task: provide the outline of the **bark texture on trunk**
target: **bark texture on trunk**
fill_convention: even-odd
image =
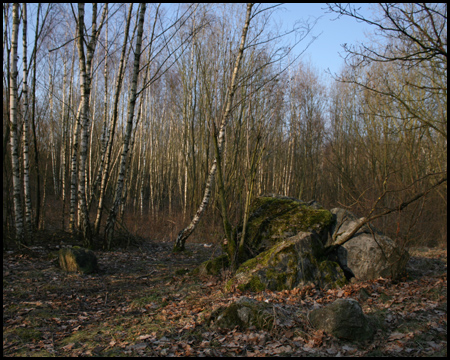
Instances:
[[[231,109],[234,96],[237,86],[236,81],[244,51],[246,39],[251,17],[251,11],[254,4],[250,3],[247,6],[247,11],[246,18],[242,33],[241,40],[231,79],[230,86],[227,98],[225,111],[224,111],[217,136],[217,147],[216,156],[209,172],[202,202],[190,224],[185,228],[179,232],[175,242],[174,251],[183,251],[185,248],[185,242],[195,229],[208,205],[211,194],[211,188],[217,168],[217,161],[221,158],[225,137],[226,126]],[[227,224],[225,231],[229,228]],[[229,243],[233,239],[228,239]]]

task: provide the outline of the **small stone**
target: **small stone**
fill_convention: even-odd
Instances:
[[[238,300],[226,306],[218,308],[211,314],[210,321],[214,321],[214,326],[224,329],[232,329],[238,325],[241,329],[259,329],[271,330],[274,324],[275,318],[284,320],[289,316],[281,309],[277,309],[275,312],[273,306],[262,301],[258,301],[254,299],[246,297],[240,297]]]
[[[362,310],[358,302],[353,299],[350,298],[346,299],[339,299],[332,303],[319,309],[312,310],[308,315],[308,317],[314,327],[321,329],[341,339],[361,341],[371,339],[375,332],[375,327],[365,315]]]
[[[71,248],[64,248],[59,250],[59,264],[64,271],[71,272],[78,272],[84,274],[88,274],[93,273],[98,271],[97,258],[93,251],[79,247],[75,247]]]

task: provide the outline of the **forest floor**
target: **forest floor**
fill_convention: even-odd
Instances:
[[[46,246],[34,246],[26,254],[13,251],[3,251],[3,354],[7,356],[437,356],[447,356],[447,249],[410,249],[411,258],[408,264],[408,276],[400,282],[383,279],[353,283],[340,289],[324,291],[311,287],[289,291],[253,293],[225,292],[223,287],[228,276],[201,278],[185,273],[219,253],[219,247],[196,243],[188,243],[186,253],[172,254],[172,243],[146,243],[133,249],[106,252],[96,251],[101,272],[93,275],[65,274],[54,263],[63,234],[45,236],[40,234],[36,243],[42,242]],[[356,343],[342,341],[314,328],[307,322],[306,314],[313,308],[347,297],[357,298],[366,314],[374,314],[384,319],[384,326],[378,330],[372,342]],[[214,309],[237,299],[243,295],[279,304],[292,313],[293,323],[288,327],[279,326],[270,331],[247,329],[220,330],[208,325],[208,317]]]

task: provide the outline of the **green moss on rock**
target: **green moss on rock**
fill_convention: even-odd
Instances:
[[[246,255],[249,259],[241,264],[235,275],[226,285],[226,289],[230,289],[235,286],[242,290],[259,291],[263,289],[278,290],[290,289],[303,284],[313,283],[322,288],[338,287],[343,285],[346,281],[344,274],[337,263],[331,262],[324,254],[324,246],[334,221],[333,214],[316,203],[311,205],[296,199],[279,196],[264,196],[256,198],[251,206],[246,238]]]
[[[273,327],[275,316],[272,306],[263,302],[254,300],[254,299],[243,297],[237,301],[225,307],[221,307],[215,310],[211,315],[209,319],[210,322],[214,322],[214,326],[217,327],[227,329],[232,329],[237,326],[243,329],[253,326],[258,329],[271,330]]]
[[[262,291],[266,289],[266,286],[263,284],[258,276],[252,276],[249,282],[238,285],[238,289],[242,291],[246,291],[248,290],[253,292],[257,292]]]
[[[264,266],[268,265],[268,264],[270,257],[275,250],[275,247],[261,253],[255,257],[246,261],[238,268],[237,273],[255,269],[255,268]]]
[[[274,245],[279,241],[295,235],[300,232],[309,232],[313,231],[324,238],[333,223],[333,216],[328,210],[309,206],[304,202],[289,198],[263,197],[258,197],[253,203],[251,207],[251,215],[248,223],[247,238],[246,242],[248,245],[250,255],[259,253],[266,250]]]
[[[192,271],[193,276],[194,275],[199,275],[203,276],[212,275],[216,276],[219,275],[222,270],[230,266],[228,255],[224,254],[211,260],[206,261],[202,263],[202,264]]]
[[[322,308],[312,310],[308,315],[309,320],[314,327],[324,330],[336,337],[341,339],[353,341],[363,341],[372,339],[376,329],[374,319],[371,319],[365,316],[358,302],[353,299],[349,298],[347,299],[338,299],[333,303],[329,304]]]
[[[237,285],[240,290],[259,291],[266,289],[277,291],[288,289],[292,289],[302,284],[313,283],[322,288],[332,288],[339,287],[346,283],[345,275],[337,263],[326,260],[320,260],[317,256],[321,254],[322,247],[320,242],[314,234],[310,233],[302,233],[297,236],[292,237],[279,243],[268,250],[263,252],[254,258],[247,261],[239,267],[234,277],[227,283],[226,290],[230,290],[233,285]]]
[[[59,250],[59,264],[64,271],[71,272],[78,272],[84,274],[88,274],[93,273],[98,271],[97,257],[95,255],[93,251],[79,247],[74,247],[72,248],[64,248]]]
[[[318,267],[322,276],[321,282],[329,287],[334,288],[338,288],[342,287],[348,283],[348,282],[343,271],[340,267],[338,263],[327,260],[319,262]]]
[[[235,279],[233,278],[232,278],[228,280],[225,285],[225,288],[224,288],[227,292],[231,290],[234,283],[235,283]]]

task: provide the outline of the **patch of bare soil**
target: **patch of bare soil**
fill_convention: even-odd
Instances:
[[[187,252],[173,255],[171,243],[145,243],[131,250],[95,251],[99,261],[100,273],[92,275],[65,274],[55,265],[58,248],[74,241],[59,234],[53,240],[49,237],[45,247],[31,247],[27,254],[11,251],[3,253],[3,354],[7,356],[237,356],[443,356],[447,356],[447,250],[417,249],[411,252],[412,256],[408,266],[408,277],[399,282],[383,279],[350,284],[340,289],[324,291],[313,287],[277,292],[246,293],[245,295],[282,306],[292,314],[292,321],[287,324],[280,323],[270,332],[251,329],[218,330],[208,325],[208,318],[212,311],[235,300],[244,294],[238,291],[225,293],[224,287],[228,274],[224,273],[219,277],[199,278],[188,273],[201,263],[221,253],[217,245],[187,244]],[[316,307],[347,297],[357,298],[366,314],[373,314],[382,321],[373,341],[362,343],[351,343],[338,340],[323,331],[312,328],[306,317],[307,312]]]

